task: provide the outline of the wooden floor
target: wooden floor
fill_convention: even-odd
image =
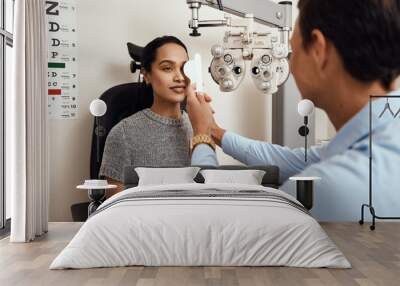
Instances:
[[[400,223],[392,222],[378,222],[376,230],[371,232],[367,225],[360,226],[356,223],[331,223],[322,225],[332,239],[344,253],[352,264],[353,268],[348,270],[326,269],[310,269],[279,267],[132,267],[77,270],[48,270],[49,264],[75,234],[81,225],[80,223],[50,223],[48,234],[41,238],[29,244],[10,244],[8,237],[0,241],[0,286],[35,285],[66,285],[70,286],[81,285],[134,285],[141,286],[164,285],[168,286],[189,285],[224,285],[228,286],[241,285],[249,286],[274,285],[363,285],[380,285],[385,286],[400,285]]]

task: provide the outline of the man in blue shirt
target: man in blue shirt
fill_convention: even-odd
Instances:
[[[323,178],[315,183],[315,195],[313,212],[320,220],[358,220],[360,216],[360,205],[368,201],[369,131],[369,108],[368,104],[370,95],[380,95],[395,94],[396,80],[400,74],[400,2],[396,0],[331,0],[327,1],[313,0],[299,0],[299,14],[291,40],[292,54],[290,59],[291,70],[303,98],[310,99],[318,107],[325,110],[338,133],[328,145],[310,148],[308,161],[304,163],[304,148],[291,149],[269,143],[249,139],[220,128],[214,121],[209,103],[210,99],[207,95],[194,93],[192,88],[188,89],[188,111],[192,124],[195,137],[202,138],[208,136],[221,146],[224,152],[247,165],[276,165],[280,168],[282,184],[288,184],[288,178],[292,176],[315,176]],[[388,102],[394,115],[400,108],[400,99],[387,99],[375,99],[372,104],[373,176],[374,204],[379,216],[389,216],[400,215],[400,112],[396,120],[387,108]],[[204,139],[204,144],[197,144],[192,152],[192,165],[218,165],[215,153],[208,141]]]

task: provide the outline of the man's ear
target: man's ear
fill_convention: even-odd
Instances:
[[[316,29],[314,29],[311,33],[312,44],[310,46],[311,54],[315,61],[319,70],[324,70],[328,62],[329,56],[330,51],[331,53],[331,45],[330,43],[320,30]]]

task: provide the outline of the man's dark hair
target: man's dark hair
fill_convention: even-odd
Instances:
[[[187,54],[187,49],[183,42],[181,41],[177,38],[173,36],[161,36],[163,37],[158,37],[153,40],[146,45],[143,50],[142,56],[141,63],[142,66],[145,71],[150,72],[151,70],[151,64],[155,61],[157,53],[158,48],[159,48],[164,45],[169,43],[173,43],[179,45],[185,49],[185,50]]]
[[[311,33],[314,28],[321,31],[327,39],[333,43],[342,59],[346,70],[356,79],[363,82],[371,82],[378,79],[387,90],[400,73],[400,0],[299,0],[298,7],[300,11],[299,24],[304,46],[306,50],[312,42]]]

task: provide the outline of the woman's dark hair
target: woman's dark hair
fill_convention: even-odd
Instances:
[[[183,42],[179,40],[179,39],[173,36],[161,36],[163,37],[158,37],[153,40],[146,45],[143,50],[141,62],[142,67],[145,71],[150,72],[151,70],[151,64],[155,61],[158,48],[166,44],[173,43],[179,45],[185,49],[185,50],[187,54],[187,49]]]
[[[304,48],[307,49],[312,42],[311,33],[313,29],[318,29],[333,43],[342,59],[346,70],[356,79],[363,82],[371,82],[378,79],[387,90],[400,73],[400,0],[299,0],[298,7],[300,11],[299,24],[303,40]]]

